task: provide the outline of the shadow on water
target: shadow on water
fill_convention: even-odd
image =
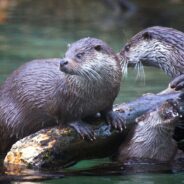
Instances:
[[[86,36],[97,37],[109,43],[115,51],[119,51],[125,42],[135,33],[148,26],[159,25],[171,27],[184,31],[184,4],[183,0],[156,0],[151,2],[146,0],[95,0],[91,1],[81,0],[43,0],[2,0],[0,3],[0,83],[2,83],[11,72],[16,68],[27,61],[37,58],[63,57],[67,48],[67,44]],[[76,165],[76,170],[66,170],[65,173],[61,170],[53,171],[48,171],[30,170],[28,169],[8,171],[1,166],[0,173],[0,183],[10,183],[14,180],[25,181],[43,181],[41,183],[60,183],[60,180],[44,181],[49,179],[63,178],[65,175],[69,176],[62,179],[62,183],[90,183],[108,183],[163,183],[180,183],[184,181],[184,177],[181,173],[184,167],[181,163],[175,165],[172,169],[167,165],[142,164],[121,166],[122,165],[111,165],[105,168],[104,166],[86,171],[86,170],[78,171],[86,165],[89,169],[91,161],[83,161]],[[121,89],[119,95],[116,100],[116,103],[132,100],[141,95],[148,92],[158,92],[167,87],[169,80],[161,71],[154,69],[146,68],[146,82],[135,81],[136,74],[134,70],[129,70],[128,78],[122,81]],[[96,160],[94,165],[98,164],[102,161]],[[138,173],[147,173],[147,174],[134,175]],[[180,174],[172,174],[170,173],[179,173]],[[99,175],[102,177],[94,177]],[[155,173],[154,175],[148,173]]]
[[[36,169],[34,170],[22,168],[15,166],[10,167],[6,170],[5,168],[1,170],[2,175],[0,177],[0,183],[7,183],[12,181],[27,182],[42,182],[50,180],[59,179],[66,180],[73,178],[79,179],[79,180],[83,179],[88,176],[94,178],[98,176],[100,180],[104,177],[114,178],[115,176],[118,177],[125,178],[133,176],[140,177],[143,173],[147,176],[155,174],[157,176],[158,173],[159,175],[168,174],[166,175],[181,173],[184,171],[184,162],[178,161],[172,164],[159,163],[147,160],[141,161],[133,160],[123,164],[117,163],[106,163],[86,168],[80,168],[80,165],[85,165],[85,162],[88,162],[88,165],[90,165],[90,161],[83,161],[76,166],[66,169],[38,170]],[[95,160],[97,161],[92,161],[92,165],[93,164],[99,162],[99,160]]]

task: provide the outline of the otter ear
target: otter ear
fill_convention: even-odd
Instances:
[[[101,51],[102,49],[101,45],[97,45],[93,48],[97,51]]]
[[[142,35],[144,39],[152,39],[152,33],[150,32],[144,32],[146,33],[142,33],[144,34]]]

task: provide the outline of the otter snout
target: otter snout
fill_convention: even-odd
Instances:
[[[69,60],[63,59],[60,61],[60,71],[65,72],[66,72],[66,64],[67,66],[69,62],[67,61]]]
[[[63,58],[60,62],[60,68],[61,68],[69,63],[68,62],[68,61],[64,59]]]

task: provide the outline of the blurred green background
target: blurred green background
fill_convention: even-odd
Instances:
[[[67,49],[67,44],[75,41],[83,37],[89,36],[99,38],[107,42],[114,50],[118,52],[126,41],[137,32],[144,28],[155,25],[173,27],[180,30],[184,30],[184,4],[183,0],[153,0],[155,1],[147,0],[0,0],[0,82],[4,81],[8,74],[23,63],[36,58],[41,58],[62,57]],[[134,70],[130,70],[128,77],[128,79],[123,80],[122,88],[119,96],[116,102],[119,102],[131,100],[140,95],[147,92],[157,92],[166,87],[169,80],[167,77],[158,70],[150,69],[146,69],[146,82],[135,81],[136,72]]]

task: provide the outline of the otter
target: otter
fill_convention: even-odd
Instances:
[[[122,50],[120,51],[119,56],[124,66],[128,65],[132,66],[141,64],[149,66],[153,66],[161,69],[174,80],[170,84],[171,88],[176,88],[174,89],[179,90],[184,87],[184,33],[175,29],[171,28],[158,26],[153,26],[155,27],[150,27],[143,30],[131,38],[129,42],[125,44]]]
[[[179,118],[179,114],[176,105],[171,101],[166,101],[165,103],[150,112],[147,113],[136,119],[137,124],[131,129],[126,138],[123,144],[120,146],[117,160],[121,162],[126,162],[130,160],[151,160],[159,162],[169,162],[173,160],[177,152],[177,146],[176,142],[173,138],[174,130],[177,122]]]
[[[120,63],[116,55],[110,47],[104,42],[95,38],[84,38],[70,45],[63,59],[58,58],[34,60],[25,64],[13,72],[0,87],[0,134],[1,138],[0,149],[0,153],[6,152],[14,142],[43,128],[59,125],[62,126],[71,126],[84,138],[94,140],[94,134],[85,121],[87,117],[100,112],[107,122],[116,128],[123,129],[124,127],[122,119],[118,113],[112,111],[112,105],[119,91],[121,79],[121,68]]]

